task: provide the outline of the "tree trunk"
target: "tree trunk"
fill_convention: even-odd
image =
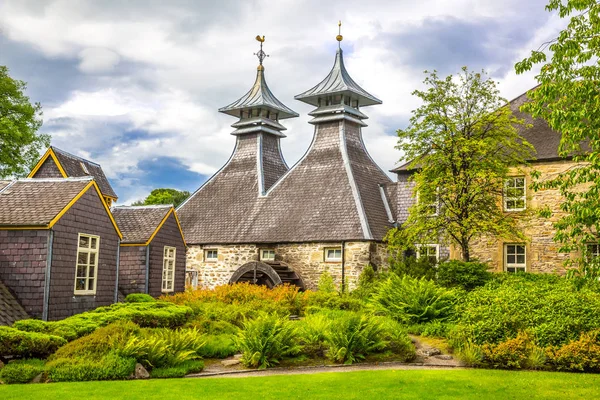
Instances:
[[[462,257],[463,261],[468,262],[470,261],[470,252],[468,243],[463,243],[461,246],[462,253]]]

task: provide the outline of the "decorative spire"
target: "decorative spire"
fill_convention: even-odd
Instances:
[[[263,34],[262,39],[260,35],[257,35],[255,39],[260,42],[260,48],[259,52],[253,54],[258,57],[259,61],[259,65],[258,69],[262,68],[263,61],[266,57],[270,57],[263,50],[263,44],[265,40],[265,36]]]
[[[342,26],[341,19],[338,23],[338,36],[337,34],[336,39],[338,42],[338,48],[341,48],[341,41],[343,40],[343,36],[341,34],[341,24]]]

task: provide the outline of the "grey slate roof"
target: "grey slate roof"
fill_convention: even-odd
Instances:
[[[30,318],[15,296],[11,292],[0,279],[0,326],[11,326],[16,321]]]
[[[97,183],[103,195],[115,198],[118,197],[114,191],[100,165],[91,161],[79,157],[52,146],[51,147],[68,177],[81,177],[92,176]],[[82,166],[82,162],[88,170],[89,174],[85,172]]]
[[[123,236],[121,243],[144,243],[148,241],[166,215],[173,209],[173,205],[155,205],[153,206],[118,206],[111,209],[114,218]]]
[[[381,104],[381,101],[361,88],[350,76],[345,67],[343,59],[343,52],[340,47],[337,51],[333,68],[324,80],[312,88],[294,97],[296,99],[315,106],[319,106],[319,99],[333,94],[351,95],[359,100],[359,106],[365,106]]]
[[[535,148],[535,159],[529,161],[548,161],[561,159],[558,153],[561,135],[549,127],[546,121],[540,118],[533,119],[530,114],[522,112],[518,109],[528,100],[526,92],[509,102],[510,109],[516,117],[525,121],[525,125],[518,125],[519,134],[526,139]],[[391,170],[391,172],[398,173],[406,173],[411,171],[409,167],[412,162],[407,162]],[[531,125],[531,127],[524,126]]]
[[[240,117],[242,112],[254,108],[266,108],[278,113],[278,119],[284,119],[298,116],[297,113],[286,106],[275,97],[268,87],[264,74],[264,67],[259,65],[255,82],[251,89],[241,98],[225,107],[220,108],[219,111],[233,116]]]
[[[0,190],[0,227],[7,226],[46,226],[57,216],[92,180],[91,176],[84,178],[52,179],[32,179],[28,178],[16,180],[5,186]]]

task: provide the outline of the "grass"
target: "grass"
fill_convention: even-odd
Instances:
[[[0,385],[0,398],[4,400],[15,399],[112,399],[161,399],[176,399],[180,400],[201,398],[212,399],[331,399],[335,398],[350,399],[500,399],[591,399],[600,397],[599,375],[549,372],[478,370],[380,370],[373,371],[347,372],[241,378],[195,379],[191,378],[159,380],[15,385]]]

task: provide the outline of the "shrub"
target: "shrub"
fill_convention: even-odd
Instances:
[[[194,328],[203,333],[211,335],[219,335],[224,334],[235,335],[239,332],[239,327],[235,325],[230,322],[223,320],[211,320],[202,315],[196,317],[187,323],[183,328]]]
[[[390,271],[401,277],[406,275],[417,279],[423,278],[431,280],[435,279],[437,271],[437,265],[427,257],[416,258],[415,256],[403,256],[398,259],[391,259]]]
[[[364,308],[364,304],[361,300],[346,293],[328,292],[322,292],[319,291],[315,292],[306,292],[305,296],[307,307],[306,313],[313,313],[318,312],[323,309],[354,311],[359,311]]]
[[[200,360],[193,360],[191,361],[187,361],[177,366],[171,367],[155,368],[150,371],[150,378],[181,378],[191,373],[197,373],[202,371],[204,367],[204,362]]]
[[[253,320],[246,321],[242,330],[237,337],[237,345],[241,350],[243,355],[241,361],[243,366],[264,369],[278,363],[285,357],[297,355],[301,349],[297,342],[298,336],[297,330],[290,320],[274,315],[270,315],[264,314]]]
[[[303,320],[299,322],[299,330],[300,342],[303,347],[302,353],[304,354],[321,357],[325,355],[327,331],[330,324],[330,320],[326,314],[322,313],[307,315]]]
[[[77,381],[110,380],[127,379],[134,373],[136,362],[135,358],[122,357],[114,352],[112,352],[98,360],[82,358],[61,358],[50,361],[46,366],[49,378],[54,382]]]
[[[165,302],[155,302],[151,303],[119,303],[104,307],[100,307],[94,310],[72,316],[63,320],[48,322],[25,320],[15,322],[14,327],[24,331],[48,333],[62,337],[69,341],[91,333],[100,327],[121,320],[134,322],[142,327],[165,327],[174,328],[185,324],[192,314],[192,310],[188,307],[180,306]]]
[[[388,276],[386,273],[376,272],[370,264],[364,267],[359,277],[358,284],[357,288],[351,292],[352,296],[363,300],[367,300],[372,294],[376,288],[377,284],[382,281],[384,276]]]
[[[453,313],[456,296],[455,292],[438,286],[433,282],[424,278],[418,279],[407,276],[400,277],[392,275],[380,285],[372,298],[372,304],[375,309],[383,312],[395,319],[407,323],[422,323],[437,319],[442,320],[449,318]]]
[[[226,334],[222,334],[220,335],[211,335],[203,336],[202,339],[205,343],[198,352],[198,355],[204,358],[216,358],[221,359],[229,357],[237,353],[237,346],[233,335]]]
[[[467,366],[476,367],[483,365],[484,355],[481,346],[475,344],[471,342],[465,342],[460,349],[456,352],[457,357]]]
[[[33,379],[44,371],[44,361],[37,359],[29,359],[27,360],[15,360],[10,362],[1,369],[0,370],[0,380],[6,384],[23,383],[30,383]]]
[[[405,329],[396,321],[386,318],[382,324],[384,332],[384,340],[386,341],[386,345],[385,349],[389,350],[396,355],[399,356],[400,361],[406,362],[414,359],[416,355],[415,347],[412,342]]]
[[[571,342],[554,351],[551,351],[551,363],[559,370],[593,372],[600,372],[600,330],[596,330],[588,333],[582,333],[579,339]]]
[[[134,293],[127,295],[125,298],[125,303],[137,303],[152,302],[156,302],[156,299],[148,294],[140,293]]]
[[[66,344],[66,340],[60,337],[41,333],[29,332],[21,331],[15,328],[0,326],[0,357],[13,356],[25,358],[45,358],[56,351],[60,347]]]
[[[538,356],[539,352],[533,342],[533,338],[530,333],[520,332],[516,338],[505,341],[497,345],[486,344],[482,348],[484,360],[488,362],[493,366],[497,368],[518,369],[529,368],[532,360],[537,360],[536,363],[539,364]],[[539,368],[540,365],[535,366]],[[535,356],[533,356],[535,351]]]
[[[364,315],[353,313],[348,313],[344,316],[332,321],[326,337],[328,348],[327,355],[332,361],[346,364],[350,364],[363,359],[369,354],[382,350],[386,347],[386,343],[384,339],[385,335],[380,319]]]
[[[473,262],[467,262],[456,260],[442,262],[438,267],[437,282],[440,285],[448,288],[459,287],[468,290],[472,290],[477,287],[482,286],[491,278],[492,274],[488,270],[489,266],[485,263]]]
[[[496,344],[516,337],[520,331],[528,331],[532,333],[536,345],[540,347],[559,346],[578,339],[581,332],[589,331],[600,328],[600,294],[586,287],[578,290],[570,280],[546,274],[524,274],[504,274],[496,276],[484,286],[469,292],[457,306],[457,325],[453,330],[453,346],[459,346],[458,339],[471,341],[476,344]]]
[[[451,329],[453,325],[447,322],[442,321],[438,320],[434,320],[423,324],[410,325],[407,327],[407,331],[412,334],[417,335],[428,337],[442,338],[446,338]]]
[[[318,283],[318,291],[325,293],[332,293],[336,292],[336,289],[334,283],[333,278],[329,272],[325,271],[320,275]]]

